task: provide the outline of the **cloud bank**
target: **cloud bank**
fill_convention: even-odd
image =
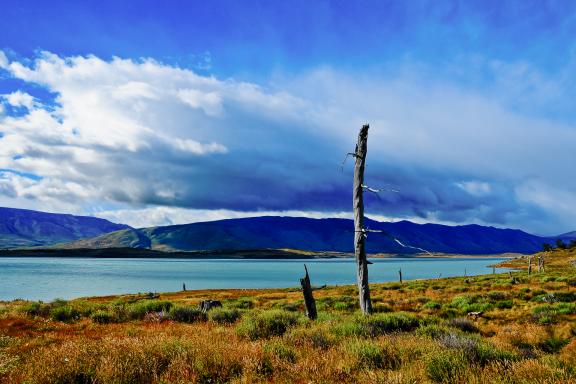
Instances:
[[[10,60],[0,52],[0,70],[4,77],[18,80],[24,85],[1,96],[0,123],[0,204],[49,210],[99,214],[140,226],[187,222],[203,219],[244,216],[259,212],[338,216],[351,209],[351,161],[341,173],[339,166],[346,152],[352,151],[359,126],[366,121],[371,124],[366,182],[376,187],[391,185],[400,193],[384,193],[380,199],[368,195],[367,210],[375,216],[457,223],[478,223],[516,227],[547,234],[576,228],[576,182],[567,175],[575,161],[576,131],[572,125],[522,112],[509,97],[499,82],[491,89],[473,92],[448,83],[435,83],[411,70],[385,77],[372,74],[352,74],[321,68],[288,78],[277,78],[265,85],[206,76],[149,59],[131,60],[116,58],[106,60],[93,56],[62,57],[45,51],[33,60]],[[552,79],[545,79],[530,88],[536,91],[522,99],[522,105],[540,105]],[[489,63],[494,72],[503,68]]]

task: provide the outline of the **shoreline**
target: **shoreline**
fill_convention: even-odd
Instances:
[[[100,249],[10,249],[0,250],[0,257],[20,257],[95,258],[99,259],[112,258],[155,259],[248,259],[257,260],[300,259],[304,260],[317,259],[349,259],[354,258],[354,253],[324,251],[304,251],[288,249],[259,249],[237,250],[189,251],[180,251],[174,252],[133,248],[104,248]],[[514,253],[490,254],[446,254],[442,253],[392,254],[377,253],[366,255],[371,259],[382,259],[405,258],[423,259],[434,258],[442,259],[451,258],[472,258],[476,259],[491,258],[503,258],[512,259],[526,255]]]

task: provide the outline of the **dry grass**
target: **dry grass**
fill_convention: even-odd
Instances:
[[[576,270],[571,264],[576,258],[576,252],[557,251],[547,255],[546,272],[529,276],[523,271],[514,273],[512,279],[506,274],[450,279],[412,281],[372,285],[373,300],[381,312],[365,319],[358,313],[355,287],[329,287],[315,292],[320,318],[313,323],[304,318],[301,293],[291,289],[194,291],[162,294],[158,297],[132,295],[88,299],[39,305],[18,301],[0,304],[0,382],[7,383],[285,383],[422,383],[434,382],[457,383],[576,383],[576,311],[571,310],[576,301]],[[225,307],[211,316],[197,316],[192,307],[206,298],[221,300]],[[468,311],[484,311],[481,319],[465,319]],[[508,265],[520,266],[526,259],[514,259]]]

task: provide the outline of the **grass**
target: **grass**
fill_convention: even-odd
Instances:
[[[359,314],[355,286],[328,287],[314,292],[319,312],[316,322],[304,318],[301,292],[297,289],[191,291],[153,295],[148,294],[66,301],[59,300],[49,303],[18,301],[0,303],[0,383],[247,383],[272,382],[293,383],[314,382],[331,383],[354,382],[381,383],[576,383],[576,271],[572,264],[576,257],[575,251],[556,251],[547,255],[546,272],[527,275],[526,271],[513,272],[512,280],[508,274],[412,281],[371,285],[375,314],[369,317]],[[202,299],[220,300],[224,305],[205,314],[196,308]],[[524,267],[526,259],[519,258],[506,262],[510,266]],[[476,319],[466,316],[470,311],[483,311],[482,316]]]

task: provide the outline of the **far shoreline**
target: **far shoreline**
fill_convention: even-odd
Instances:
[[[64,249],[48,248],[46,249],[8,249],[0,250],[0,257],[20,257],[73,258],[97,258],[101,259],[110,258],[157,259],[216,259],[276,260],[287,259],[301,260],[320,259],[354,259],[354,253],[324,251],[305,251],[289,249],[258,249],[236,250],[186,251],[164,251],[134,248],[111,248],[89,249]],[[440,259],[463,258],[481,259],[486,258],[502,258],[511,259],[524,256],[524,254],[514,253],[486,254],[463,254],[429,253],[399,254],[377,253],[367,255],[371,259],[383,259],[404,258],[425,259],[436,258]]]

